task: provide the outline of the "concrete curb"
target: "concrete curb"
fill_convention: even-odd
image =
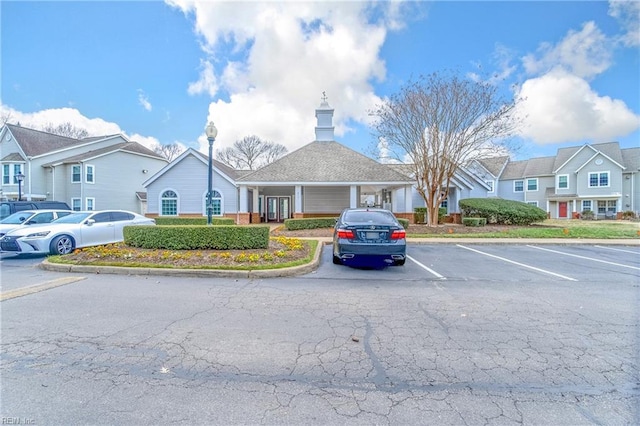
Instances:
[[[309,273],[314,271],[318,268],[323,247],[332,243],[332,239],[328,237],[321,238],[300,238],[310,240],[317,240],[318,242],[312,261],[308,264],[287,268],[267,270],[251,270],[247,271],[225,270],[190,269],[156,268],[139,268],[104,266],[74,265],[51,263],[46,259],[39,265],[42,269],[59,272],[130,275],[145,276],[205,277],[238,278],[248,279],[261,278],[290,277]],[[408,238],[407,243],[423,245],[434,244],[467,244],[502,245],[513,244],[560,245],[606,245],[629,246],[640,246],[640,239],[560,239],[492,238]]]

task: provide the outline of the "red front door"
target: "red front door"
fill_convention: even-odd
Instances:
[[[560,202],[559,205],[559,218],[567,218],[567,208],[568,210],[567,202]]]

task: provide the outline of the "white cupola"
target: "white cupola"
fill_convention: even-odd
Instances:
[[[316,141],[334,141],[334,128],[332,122],[334,109],[327,103],[327,96],[323,91],[322,102],[316,110],[317,126],[315,127]]]

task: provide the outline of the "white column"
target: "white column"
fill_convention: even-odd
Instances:
[[[239,213],[247,213],[248,211],[248,190],[246,185],[241,185],[239,188]]]
[[[254,187],[253,190],[252,202],[253,206],[251,214],[252,213],[258,213],[259,211],[259,187]]]
[[[302,188],[299,184],[295,186],[294,195],[294,213],[302,213]]]
[[[355,185],[351,185],[350,188],[350,207],[353,208],[358,207],[357,190],[357,186]]]
[[[413,211],[412,200],[412,186],[410,185],[406,185],[405,188],[405,213],[410,213]]]
[[[391,211],[395,213],[396,212],[398,212],[400,206],[399,205],[400,202],[398,194],[398,190],[395,189],[391,191]]]

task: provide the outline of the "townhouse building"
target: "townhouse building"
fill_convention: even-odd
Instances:
[[[146,210],[146,194],[143,182],[167,164],[166,159],[140,144],[129,140],[122,134],[74,139],[7,123],[0,131],[0,198],[4,200],[47,200],[64,201],[76,210],[124,209],[144,214]]]

